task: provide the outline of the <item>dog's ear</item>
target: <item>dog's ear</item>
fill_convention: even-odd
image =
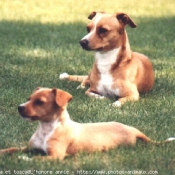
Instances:
[[[41,89],[41,87],[37,87],[34,91],[36,91],[40,89]]]
[[[61,107],[66,105],[72,98],[72,95],[65,91],[58,89],[54,88],[53,87],[52,92],[55,96],[55,101],[57,105]]]
[[[89,18],[90,20],[94,18],[96,14],[95,10],[94,12],[93,12],[88,16],[88,20]]]
[[[103,11],[94,12],[96,11],[92,12],[88,17],[88,19],[92,20],[97,14],[98,13],[106,13]]]
[[[123,13],[117,13],[117,15],[116,16],[120,23],[122,23],[124,26],[128,24],[129,26],[133,28],[137,27],[137,26],[127,14]]]

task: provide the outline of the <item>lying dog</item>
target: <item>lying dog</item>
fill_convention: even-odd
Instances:
[[[119,123],[115,122],[93,123],[82,124],[72,121],[69,116],[67,109],[68,102],[72,99],[72,96],[68,93],[64,91],[57,89],[41,88],[37,88],[32,94],[27,102],[19,106],[18,110],[21,116],[25,119],[31,120],[33,121],[38,120],[39,122],[38,128],[31,138],[28,147],[18,148],[14,147],[0,150],[0,154],[7,153],[12,153],[19,150],[24,151],[29,148],[40,149],[44,151],[48,156],[43,157],[43,159],[58,159],[62,160],[65,156],[69,155],[73,155],[80,151],[86,151],[90,152],[97,151],[106,151],[110,148],[113,148],[122,145],[133,145],[136,143],[136,139],[140,139],[146,142],[159,143],[154,141],[153,141],[137,129],[136,128]],[[160,143],[170,142],[175,139],[175,138],[170,138],[165,141]]]
[[[80,87],[85,87],[85,85],[90,84],[90,88],[86,91],[86,95],[97,98],[112,97],[118,97],[117,101],[113,103],[116,106],[121,106],[124,102],[133,100],[136,101],[139,99],[139,93],[145,93],[152,89],[154,82],[154,74],[152,65],[148,58],[142,54],[131,51],[125,27],[127,25],[135,29],[136,25],[127,14],[123,13],[111,14],[96,12],[92,12],[88,18],[92,20],[87,26],[88,34],[81,39],[80,43],[83,49],[91,51],[95,51],[95,62],[89,75],[87,76],[68,75],[67,73],[60,74],[60,79],[68,79],[72,81],[82,81]]]

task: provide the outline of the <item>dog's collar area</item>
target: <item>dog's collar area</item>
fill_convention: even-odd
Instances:
[[[39,123],[47,124],[51,124],[56,122],[60,122],[59,117],[55,116],[52,117],[55,119],[49,119],[51,120],[47,119],[42,119],[41,117],[41,120],[39,120],[38,119]]]
[[[39,121],[40,123],[45,125],[48,124],[52,124],[58,122],[60,122],[58,118],[57,119],[51,120],[43,120]]]
[[[55,129],[55,128],[60,126],[61,125],[61,121],[60,123],[59,119],[55,119],[57,120],[53,120],[49,122],[43,121],[39,121],[39,126],[43,129],[41,130],[47,133]]]

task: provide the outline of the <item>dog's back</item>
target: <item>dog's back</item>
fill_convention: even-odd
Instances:
[[[145,55],[135,52],[133,52],[132,55],[133,59],[137,62],[137,65],[139,61],[140,63],[140,65],[138,67],[139,70],[137,71],[138,73],[137,72],[136,82],[139,93],[145,93],[152,89],[154,84],[154,73],[152,64],[150,60]]]
[[[67,149],[67,154],[74,154],[78,152],[79,151],[86,151],[90,152],[95,151],[106,151],[110,148],[113,148],[122,145],[135,145],[137,138],[141,139],[145,141],[151,140],[147,137],[137,129],[117,122],[104,122],[102,123],[90,123],[84,124],[74,123],[74,130],[72,130],[76,133],[72,133],[72,134],[77,137],[72,138],[72,140]]]

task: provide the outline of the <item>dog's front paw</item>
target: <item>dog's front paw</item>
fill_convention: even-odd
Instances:
[[[77,88],[78,89],[85,89],[85,86],[80,84]]]
[[[60,73],[59,79],[64,80],[62,79],[66,79],[70,76],[69,75],[68,73],[62,73],[61,75]]]
[[[111,105],[114,107],[121,107],[121,105],[122,105],[120,101],[116,101]]]
[[[99,99],[105,99],[107,97],[103,96],[102,96],[98,94],[91,92],[90,92],[86,95],[90,95],[88,96]]]

